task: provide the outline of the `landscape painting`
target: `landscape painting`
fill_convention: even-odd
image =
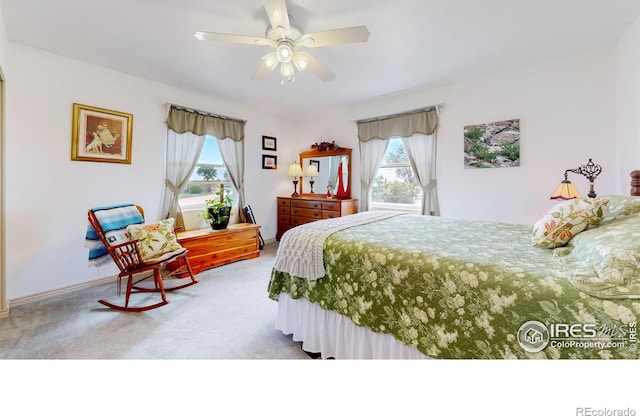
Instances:
[[[507,120],[483,124],[464,126],[464,166],[469,169],[486,168],[515,167],[520,165],[520,119]]]

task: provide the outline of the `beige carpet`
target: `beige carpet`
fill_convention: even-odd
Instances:
[[[206,271],[197,276],[199,283],[179,291],[168,293],[169,305],[141,313],[124,313],[103,307],[96,300],[106,297],[114,298],[116,292],[115,282],[11,308],[8,318],[0,319],[0,358],[5,359],[291,359],[308,358],[297,343],[274,328],[277,303],[267,297],[267,286],[277,247],[277,243],[269,243],[261,253],[260,258],[238,262]]]

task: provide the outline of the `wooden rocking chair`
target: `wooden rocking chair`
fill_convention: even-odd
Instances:
[[[144,259],[137,240],[133,240],[115,244],[106,237],[102,226],[93,209],[88,211],[88,219],[100,240],[119,269],[118,279],[118,297],[121,293],[121,281],[123,277],[127,277],[124,305],[118,305],[105,300],[99,300],[98,302],[110,308],[122,311],[140,312],[152,309],[168,304],[165,292],[184,288],[197,283],[187,258],[188,249],[182,248],[151,258]],[[129,306],[130,295],[136,293],[148,293],[157,292],[161,298],[156,302],[137,306]],[[180,276],[174,280],[180,283],[165,288],[164,280],[171,276]],[[170,271],[164,266],[171,262],[179,262],[179,266]],[[140,285],[143,281],[152,278],[153,283],[145,287]],[[139,206],[135,206],[140,214],[144,219],[144,210]],[[189,280],[184,284],[182,279]]]

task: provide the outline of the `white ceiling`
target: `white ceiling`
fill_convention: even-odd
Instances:
[[[282,85],[277,69],[262,82],[249,79],[269,49],[265,46],[199,41],[192,36],[195,31],[221,32],[262,37],[269,24],[261,0],[0,0],[9,40],[168,84],[190,88],[249,103],[290,119],[304,118],[321,110],[402,91],[428,87],[483,74],[614,45],[639,13],[638,0],[364,0],[287,0],[291,23],[306,33],[366,24],[370,32],[369,42],[309,49],[312,54],[336,74],[336,78],[326,84],[306,72],[296,74],[296,83]]]

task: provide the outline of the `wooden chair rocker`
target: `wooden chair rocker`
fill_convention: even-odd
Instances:
[[[120,271],[117,277],[118,283],[117,295],[121,296],[121,279],[127,277],[124,305],[120,305],[104,300],[97,301],[110,308],[122,311],[139,312],[150,310],[168,304],[165,292],[181,289],[197,283],[186,255],[188,251],[178,243],[173,230],[173,219],[164,220],[154,224],[144,224],[144,209],[136,205],[117,206],[91,209],[87,212],[89,223],[108,254],[116,264]],[[158,293],[161,299],[138,306],[129,306],[130,296],[136,293],[154,293]],[[164,280],[172,276],[177,277],[172,285],[166,288]],[[173,262],[179,262],[178,266],[169,271],[165,266]]]

